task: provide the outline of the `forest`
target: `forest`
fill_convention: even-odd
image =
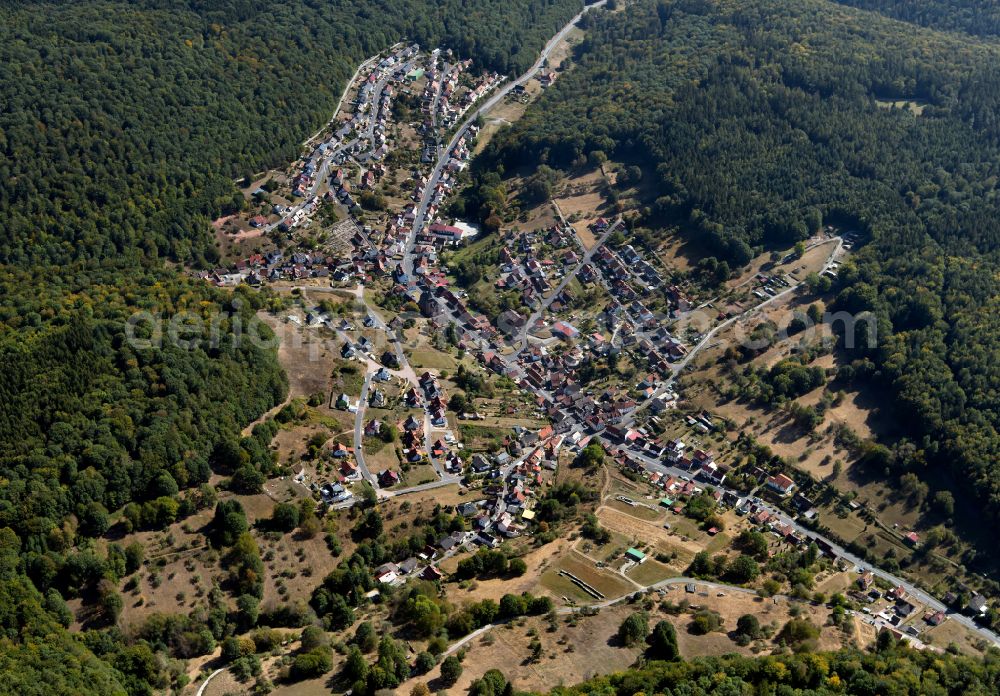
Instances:
[[[886,16],[919,25],[943,30],[965,32],[976,36],[993,37],[1000,35],[1000,6],[991,0],[924,0],[917,2],[906,0],[837,0],[843,4],[880,13]]]
[[[207,482],[211,469],[235,468],[223,455],[225,443],[239,441],[241,428],[283,398],[288,386],[270,348],[236,336],[233,321],[252,322],[254,308],[263,306],[260,298],[245,292],[235,302],[220,291],[179,279],[167,271],[142,275],[98,271],[36,289],[25,272],[10,271],[0,278],[5,301],[0,317],[0,466],[6,481],[0,492],[0,526],[14,529],[33,553],[73,546],[72,538],[56,546],[53,534],[73,514],[81,537],[102,535],[108,528],[107,515],[131,502],[154,500]],[[145,348],[127,339],[127,321],[132,312],[149,307],[170,316],[186,311],[206,317],[206,328],[187,338],[202,341],[189,349],[166,338]],[[219,341],[213,346],[207,325],[216,311],[227,312],[217,318]],[[153,337],[145,321],[135,329],[136,338]],[[263,325],[261,335],[272,336]]]
[[[483,66],[511,73],[530,65],[544,41],[580,7],[578,0],[345,0],[331,3],[176,0],[0,2],[0,384],[0,666],[6,691],[21,694],[146,694],[182,683],[178,657],[207,653],[221,642],[224,654],[241,654],[233,632],[257,622],[261,558],[238,502],[217,505],[211,541],[224,553],[237,602],[220,595],[193,615],[155,614],[136,636],[113,627],[123,601],[114,588],[142,564],[142,549],[95,541],[111,529],[159,528],[216,503],[210,472],[222,473],[237,492],[255,492],[276,467],[267,448],[274,429],[259,427],[243,438],[242,428],[284,397],[288,386],[271,349],[235,337],[274,297],[216,290],[184,278],[182,268],[211,266],[219,260],[208,222],[243,205],[232,180],[296,158],[301,140],[327,120],[345,81],[360,60],[401,39],[446,45]],[[850,220],[874,240],[842,275],[838,303],[846,309],[876,312],[883,341],[861,349],[855,374],[892,389],[918,429],[910,445],[893,451],[890,464],[913,472],[943,462],[970,481],[1000,518],[996,380],[995,257],[1000,228],[995,202],[1000,74],[996,48],[817,0],[790,4],[753,0],[733,6],[695,0],[674,3],[641,1],[624,13],[594,17],[574,69],[488,151],[492,163],[535,163],[538,151],[552,167],[576,167],[596,150],[637,165],[653,193],[643,214],[651,222],[684,222],[715,255],[739,263],[761,247],[800,238],[819,220]],[[579,693],[755,693],[780,688],[860,693],[996,693],[996,664],[882,648],[879,653],[661,663],[580,686]],[[312,608],[331,626],[353,609],[342,595],[372,581],[369,566],[410,549],[379,543],[381,520],[367,513],[353,532],[364,542],[313,594]],[[186,312],[204,321],[190,346],[127,341],[131,317],[139,310],[166,317]],[[912,18],[900,2],[875,9],[921,24],[988,33],[988,6],[947,18],[943,9]],[[358,690],[374,691],[406,675],[397,645],[389,638]],[[413,631],[440,618],[419,591],[403,605]],[[483,606],[452,614],[454,635],[471,630],[497,608]],[[73,636],[67,598],[87,598],[86,628]],[[300,626],[308,608],[289,607],[259,624]],[[534,598],[509,596],[506,615],[546,609]],[[327,656],[306,652],[296,658],[293,673],[307,675]],[[416,546],[454,522],[440,518],[405,542]],[[876,100],[913,100],[923,113],[876,107]],[[544,508],[554,518],[563,504],[554,496]],[[514,562],[490,559],[514,574]]]
[[[594,14],[572,68],[513,126],[491,141],[477,175],[542,163],[569,171],[585,170],[605,156],[642,170],[636,225],[656,229],[676,225],[706,253],[740,266],[768,249],[786,247],[828,223],[861,231],[868,241],[844,268],[835,284],[836,309],[877,316],[877,340],[860,339],[847,353],[854,379],[887,396],[907,435],[877,465],[897,474],[911,471],[977,499],[992,520],[1000,519],[1000,402],[998,396],[997,260],[1000,253],[1000,124],[996,118],[1000,89],[1000,53],[995,43],[919,27],[823,0],[790,4],[769,0],[727,3],[708,0],[638,1],[619,14]]]

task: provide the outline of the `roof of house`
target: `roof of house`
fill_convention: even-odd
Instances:
[[[770,485],[781,490],[787,490],[793,486],[794,486],[794,481],[784,474],[777,474],[777,475],[770,477],[767,482]]]

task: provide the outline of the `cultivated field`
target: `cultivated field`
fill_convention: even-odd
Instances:
[[[568,576],[562,575],[559,571],[569,573],[592,587],[608,599],[614,599],[638,588],[617,573],[607,568],[598,568],[593,561],[577,551],[570,551],[541,576],[541,586],[548,590],[555,600],[564,604],[590,604],[599,600],[574,583]]]

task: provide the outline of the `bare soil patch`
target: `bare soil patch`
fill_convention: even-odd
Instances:
[[[703,258],[703,254],[688,240],[676,231],[665,236],[663,241],[657,250],[657,255],[664,265],[682,272],[690,271]]]

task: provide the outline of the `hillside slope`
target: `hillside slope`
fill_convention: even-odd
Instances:
[[[1000,35],[1000,4],[993,0],[838,0],[843,4],[863,9],[874,11],[889,17],[913,23],[917,25],[944,30],[963,32],[976,36],[993,37]]]
[[[993,520],[1000,518],[1000,393],[1000,328],[996,319],[997,263],[1000,256],[1000,125],[996,117],[1000,88],[1000,53],[995,43],[918,27],[822,0],[790,4],[776,1],[640,0],[618,13],[595,17],[573,68],[514,126],[492,140],[483,168],[533,166],[540,160],[561,168],[581,167],[595,151],[643,168],[643,227],[679,224],[707,253],[740,265],[770,246],[788,245],[811,234],[822,220],[859,227],[872,240],[840,274],[838,307],[853,313],[874,312],[880,322],[877,342],[863,342],[850,353],[856,364],[844,375],[893,394],[895,413],[910,434],[892,451],[873,447],[867,459],[874,471],[951,471],[953,487],[975,496]],[[917,104],[921,115],[905,108],[886,108],[892,101]]]
[[[533,62],[544,42],[580,8],[572,0],[400,0],[263,3],[87,0],[79,2],[1,2],[0,11],[0,322],[0,534],[10,534],[10,586],[0,586],[9,620],[0,627],[0,693],[145,694],[166,687],[181,674],[166,661],[164,645],[125,637],[115,629],[87,631],[79,642],[53,621],[50,612],[71,623],[63,598],[83,597],[87,626],[113,625],[122,604],[114,585],[134,563],[119,545],[97,541],[116,520],[129,528],[160,528],[214,502],[210,473],[232,474],[238,490],[256,492],[275,465],[266,443],[272,433],[241,439],[241,429],[283,398],[288,386],[272,348],[235,337],[273,297],[217,291],[185,278],[164,259],[202,268],[219,260],[209,221],[244,204],[232,179],[297,157],[301,141],[326,121],[357,63],[398,41],[441,42],[484,66],[510,73]],[[145,340],[178,314],[201,321],[193,347],[162,342],[142,348],[126,340],[132,328]],[[175,626],[177,637],[210,652],[216,640],[204,626],[185,632]],[[224,631],[225,603],[220,599],[216,635]],[[134,321],[137,312],[160,323]]]

